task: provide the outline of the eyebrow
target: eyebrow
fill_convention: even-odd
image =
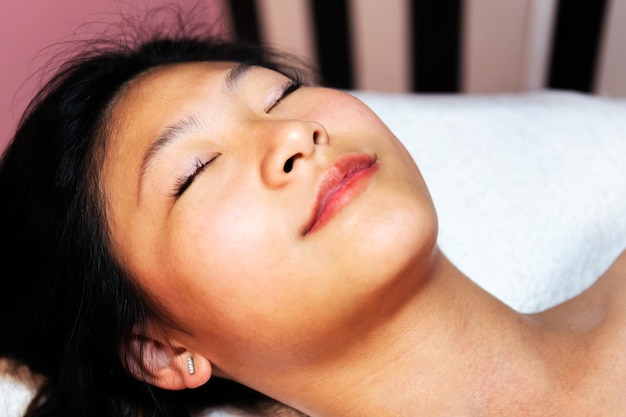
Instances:
[[[200,130],[201,122],[193,116],[189,115],[165,127],[148,149],[145,154],[140,167],[138,186],[138,201],[141,201],[142,190],[146,174],[164,149],[168,147],[177,140],[195,131]]]
[[[228,74],[226,78],[226,85],[228,89],[232,91],[236,89],[242,78],[246,75],[253,69],[258,67],[246,61],[240,63],[231,69]]]
[[[191,133],[200,130],[201,124],[197,118],[188,114],[187,116],[165,127],[148,149],[144,155],[140,168],[137,194],[139,197],[137,202],[140,202],[146,174],[164,149],[168,148],[173,143]],[[226,77],[225,85],[230,92],[236,90],[242,79],[253,69],[258,67],[248,62],[242,62],[230,69]]]

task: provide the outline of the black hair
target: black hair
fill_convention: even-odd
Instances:
[[[167,392],[131,378],[119,349],[135,325],[144,326],[149,318],[163,315],[134,283],[112,253],[98,176],[106,146],[106,121],[108,108],[127,83],[151,68],[166,64],[202,61],[244,61],[290,74],[295,68],[280,63],[280,57],[259,46],[194,34],[180,27],[180,34],[156,35],[135,42],[114,40],[85,43],[87,48],[64,63],[30,103],[0,162],[0,233],[3,243],[0,259],[0,320],[3,324],[0,353],[43,377],[43,382],[27,411],[27,417],[52,416],[187,416],[199,407],[228,405],[266,415],[274,410],[272,400],[234,382],[213,378],[201,389]]]

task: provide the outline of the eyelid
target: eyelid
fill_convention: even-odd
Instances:
[[[216,154],[204,160],[197,158],[195,159],[193,171],[189,174],[185,174],[177,178],[175,185],[172,191],[169,196],[172,198],[177,199],[189,188],[197,176],[204,171],[204,169],[216,159],[220,154]]]
[[[290,94],[295,91],[302,86],[302,81],[297,78],[293,78],[295,79],[290,79],[285,82],[281,87],[279,96],[275,100],[274,98],[264,112],[268,113],[271,112],[282,100]]]

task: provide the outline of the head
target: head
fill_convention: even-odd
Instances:
[[[128,411],[136,401],[150,402],[146,387],[155,386],[169,391],[202,386],[218,391],[217,381],[234,380],[257,389],[272,391],[266,377],[295,368],[303,361],[320,361],[373,322],[364,319],[399,302],[384,295],[395,290],[408,268],[427,268],[436,241],[436,218],[425,186],[408,153],[380,120],[362,103],[345,93],[317,87],[299,87],[298,72],[258,47],[194,37],[155,39],[125,48],[96,48],[68,62],[32,102],[1,162],[0,185],[3,198],[1,231],[11,245],[0,264],[3,271],[18,271],[3,282],[3,318],[19,313],[24,317],[8,333],[17,335],[1,349],[49,378],[48,388],[40,398],[57,407],[81,403],[106,413]],[[195,360],[196,374],[188,374],[185,361],[191,356]],[[228,384],[227,393],[240,389]],[[25,304],[23,294],[34,294]],[[254,401],[264,398],[250,393]]]
[[[299,86],[299,81],[272,69],[233,62],[194,62],[159,67],[134,79],[114,103],[109,115],[107,150],[102,166],[101,185],[107,204],[107,219],[116,258],[150,299],[179,327],[165,330],[166,337],[157,338],[162,346],[168,339],[179,348],[177,378],[167,371],[161,380],[167,389],[204,383],[212,375],[226,377],[266,391],[265,380],[269,375],[285,375],[302,364],[322,361],[370,325],[365,319],[399,301],[386,296],[405,278],[406,269],[429,262],[435,242],[436,222],[427,190],[410,156],[381,120],[356,98],[341,91],[314,86]],[[185,360],[189,355],[209,365],[210,371],[186,375]]]
[[[280,64],[280,60],[259,47],[207,38],[183,36],[152,39],[124,46],[114,42],[89,42],[88,49],[67,61],[31,102],[10,144],[3,155],[0,167],[0,190],[4,193],[0,229],[6,244],[0,262],[3,272],[1,298],[3,323],[8,325],[0,354],[16,358],[48,378],[49,385],[40,398],[50,398],[60,406],[76,403],[90,403],[95,410],[105,404],[110,395],[127,397],[127,402],[115,399],[106,406],[125,410],[143,388],[131,389],[135,381],[127,376],[130,339],[151,320],[165,317],[124,269],[112,249],[104,197],[101,192],[100,173],[106,153],[112,104],[134,79],[158,67],[174,63],[214,61],[246,62],[290,74],[294,68]],[[107,416],[107,407],[100,411]]]

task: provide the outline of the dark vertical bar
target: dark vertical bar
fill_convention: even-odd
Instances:
[[[553,41],[548,85],[550,88],[572,90],[584,92],[591,92],[593,86],[599,47],[602,31],[606,6],[606,0],[559,0],[556,25]]]
[[[321,82],[331,87],[347,89],[353,88],[352,65],[350,45],[351,45],[348,0],[310,0],[310,5],[313,12],[319,71],[322,78]]]
[[[460,81],[460,63],[462,27],[462,0],[412,0],[410,4],[411,22],[411,44],[413,75],[412,82],[414,91],[433,93],[458,92]]]
[[[259,44],[260,40],[259,19],[255,0],[229,0],[229,4],[235,32],[237,38]]]

